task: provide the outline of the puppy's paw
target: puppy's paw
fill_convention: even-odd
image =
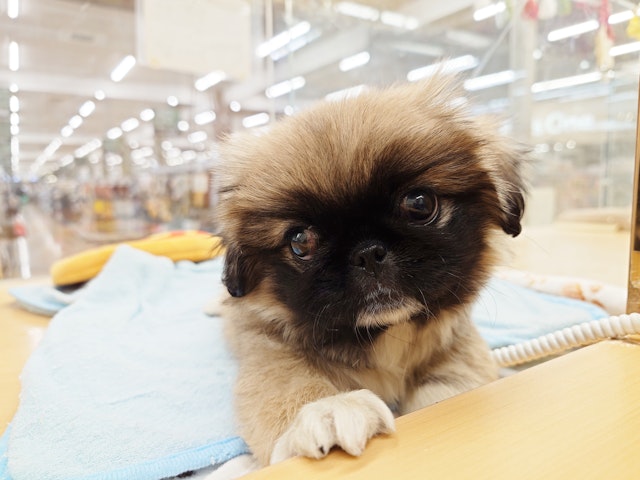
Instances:
[[[376,434],[390,433],[395,431],[394,416],[386,404],[377,396],[369,390],[358,390],[323,398],[303,406],[291,425],[277,441],[273,450],[270,463],[274,464],[294,456],[304,456],[318,459],[326,456],[333,446],[338,446],[351,455],[357,456],[362,453],[368,440]]]

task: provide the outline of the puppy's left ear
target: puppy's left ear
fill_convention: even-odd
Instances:
[[[236,297],[242,297],[251,291],[257,284],[259,280],[257,273],[255,260],[243,251],[240,246],[233,244],[226,246],[225,261],[222,278],[222,282],[226,287],[231,296]]]
[[[498,143],[488,147],[484,155],[484,160],[495,187],[499,204],[497,223],[506,233],[515,237],[520,234],[522,227],[521,222],[525,208],[525,189],[522,171],[527,161],[527,152],[525,148],[520,146],[511,146],[506,144]]]

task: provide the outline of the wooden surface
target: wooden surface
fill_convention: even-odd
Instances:
[[[417,479],[427,478],[442,479],[635,479],[640,478],[640,346],[623,342],[603,342],[556,359],[433,406],[398,419],[396,435],[372,439],[362,457],[355,459],[337,450],[321,461],[297,458],[262,470],[248,476],[246,480],[273,479]]]
[[[10,286],[22,284],[18,281],[0,280],[0,434],[4,431],[14,414],[17,407],[20,388],[19,375],[29,355],[40,341],[49,322],[49,318],[27,312],[19,307],[7,291]]]

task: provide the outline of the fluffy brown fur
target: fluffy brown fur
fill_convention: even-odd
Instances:
[[[496,368],[469,317],[470,306],[496,262],[495,231],[518,235],[524,205],[520,168],[522,152],[497,134],[495,127],[471,116],[459,102],[452,79],[437,76],[426,82],[375,91],[338,103],[324,103],[276,124],[265,135],[246,134],[229,140],[222,150],[223,163],[219,171],[220,197],[216,215],[227,250],[224,280],[232,296],[223,303],[229,340],[239,360],[236,407],[242,435],[262,464],[296,455],[321,457],[336,445],[357,456],[372,435],[393,431],[393,419],[387,405],[401,415],[496,379]]]

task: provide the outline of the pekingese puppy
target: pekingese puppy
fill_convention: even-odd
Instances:
[[[230,294],[223,307],[229,341],[240,363],[236,389],[236,409],[242,435],[260,462],[273,463],[294,456],[324,457],[334,445],[358,456],[372,436],[394,431],[394,414],[401,415],[494,380],[498,376],[488,348],[470,320],[470,308],[498,258],[495,231],[519,235],[524,204],[520,170],[524,151],[498,135],[494,126],[472,117],[457,94],[457,82],[440,74],[425,82],[370,91],[356,98],[319,105],[276,124],[264,134],[233,137],[222,147],[217,219],[227,250],[223,280]]]

